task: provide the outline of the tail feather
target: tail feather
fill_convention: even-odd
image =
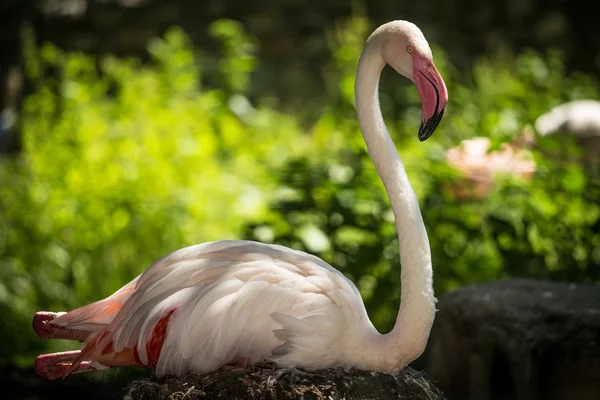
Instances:
[[[126,300],[134,293],[137,278],[132,281],[110,296],[102,300],[83,306],[64,314],[58,316],[48,323],[57,326],[72,329],[77,329],[95,332],[100,330],[109,325],[121,309]]]
[[[90,331],[96,331],[100,330],[109,324],[121,308],[122,304],[107,304],[108,298],[100,301],[81,307],[57,317],[49,323],[55,326],[72,329],[78,329]]]
[[[93,333],[87,338],[78,354],[73,359],[70,365],[64,372],[64,377],[77,372],[84,368],[89,364],[98,364],[104,367],[119,366],[137,366],[141,367],[146,366],[140,360],[135,347],[131,349],[126,349],[117,353],[114,349],[112,332],[106,329],[102,331]]]
[[[72,361],[69,367],[64,372],[64,377],[66,377],[80,368],[80,366],[92,359],[94,354],[98,352],[99,349],[101,351],[110,344],[110,339],[107,331],[105,331],[92,334],[86,340],[83,345],[81,350]]]

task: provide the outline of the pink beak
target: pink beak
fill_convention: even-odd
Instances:
[[[448,99],[448,92],[444,81],[432,61],[429,59],[420,55],[413,55],[413,79],[417,87],[418,92],[422,102],[422,122],[418,135],[421,142],[428,139],[433,133],[439,124],[443,115]]]

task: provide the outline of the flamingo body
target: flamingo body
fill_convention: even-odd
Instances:
[[[176,251],[158,261],[112,296],[62,315],[51,321],[52,325],[73,330],[88,330],[93,333],[85,340],[79,359],[71,367],[76,370],[78,361],[87,359],[111,366],[115,355],[134,349],[127,359],[133,364],[155,367],[157,376],[184,374],[189,371],[200,373],[208,372],[239,359],[246,359],[250,362],[269,360],[284,366],[301,366],[312,369],[322,368],[361,357],[360,347],[347,346],[359,340],[361,335],[372,335],[378,333],[370,322],[356,286],[336,269],[315,256],[280,246],[248,241],[217,241],[193,246]],[[343,339],[339,337],[338,332],[344,332]]]

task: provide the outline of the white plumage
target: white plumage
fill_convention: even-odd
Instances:
[[[536,129],[541,136],[546,136],[558,133],[569,133],[583,138],[600,136],[600,101],[594,100],[576,100],[558,105],[538,118],[535,123]]]
[[[198,372],[210,371],[241,356],[257,362],[268,358],[283,365],[302,365],[317,368],[333,365],[340,357],[336,339],[327,332],[345,331],[350,334],[358,328],[372,329],[356,288],[353,283],[332,267],[316,257],[283,247],[246,241],[223,241],[199,245],[177,251],[150,267],[139,279],[129,283],[136,286],[136,291],[117,316],[113,324],[116,352],[136,343],[146,343],[159,317],[174,308],[179,310],[173,315],[156,370],[158,375],[169,374],[179,375],[191,370]],[[145,349],[139,349],[142,361],[147,363]],[[348,314],[344,315],[344,310],[353,310]]]

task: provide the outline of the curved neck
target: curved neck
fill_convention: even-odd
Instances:
[[[380,109],[378,87],[380,75],[385,64],[377,38],[371,37],[368,41],[359,62],[355,87],[356,103],[358,118],[370,157],[373,161],[387,192],[395,218],[400,251],[401,271],[401,291],[402,299],[395,326],[391,332],[382,336],[377,346],[371,351],[380,352],[381,357],[388,359],[394,357],[400,364],[400,368],[417,358],[423,351],[427,342],[435,313],[435,301],[432,285],[432,273],[431,256],[428,238],[416,195],[410,183],[405,169],[387,130]]]

